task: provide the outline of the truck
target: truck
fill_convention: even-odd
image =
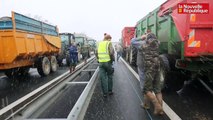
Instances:
[[[26,75],[31,67],[37,68],[38,73],[42,76],[47,76],[51,71],[54,72],[57,70],[57,61],[56,57],[58,56],[61,46],[61,40],[58,33],[58,27],[45,23],[23,15],[12,11],[12,17],[4,17],[0,18],[0,71],[2,71],[9,77],[20,75]]]
[[[200,78],[202,84],[205,86],[209,83],[213,82],[213,35],[213,11],[213,7],[209,7],[209,14],[182,14],[178,13],[180,9],[178,9],[178,4],[192,4],[196,5],[197,3],[202,4],[213,5],[213,1],[211,0],[168,0],[157,8],[138,21],[136,25],[136,31],[135,33],[136,37],[139,37],[147,32],[148,30],[155,34],[160,42],[160,53],[161,67],[160,72],[161,80],[165,82],[165,87],[170,87],[177,90],[181,88],[185,80],[192,80]],[[205,77],[205,81],[201,80]]]
[[[136,66],[137,50],[135,47],[131,46],[131,39],[135,36],[134,32],[135,34],[135,27],[124,27],[122,31],[121,44],[123,48],[124,52],[123,50],[124,54],[125,60],[129,62],[131,65]]]

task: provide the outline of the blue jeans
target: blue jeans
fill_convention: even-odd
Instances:
[[[144,87],[144,82],[145,76],[144,71],[144,67],[138,66],[138,75],[139,73],[140,85],[142,91]]]
[[[122,58],[122,52],[117,52],[117,62],[121,56]]]

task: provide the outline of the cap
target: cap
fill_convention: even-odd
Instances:
[[[104,39],[111,39],[112,37],[108,34],[106,35],[105,35]]]

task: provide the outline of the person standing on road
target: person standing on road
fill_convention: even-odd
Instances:
[[[117,53],[117,62],[121,56],[122,58],[123,49],[120,44],[116,44],[115,49]]]
[[[88,54],[90,54],[89,50],[89,46],[87,42],[85,42],[84,47],[83,45],[81,49],[82,57],[83,60],[85,65],[87,63],[87,59],[91,56]]]
[[[145,75],[143,91],[145,96],[153,103],[154,107],[154,114],[159,115],[161,115],[165,113],[163,113],[162,104],[163,103],[161,91],[161,83],[159,75],[160,66],[159,53],[159,47],[160,43],[157,39],[157,38],[154,34],[150,32],[146,36],[145,44],[142,44],[142,50],[144,65]],[[156,96],[152,93],[153,91],[156,95]]]
[[[72,43],[69,49],[70,59],[70,73],[72,73],[74,71],[78,61],[78,53],[77,46],[73,43]]]
[[[113,85],[112,77],[113,73],[112,66],[112,61],[114,61],[112,57],[110,56],[114,56],[114,52],[111,41],[111,36],[107,34],[106,36],[105,34],[104,40],[100,42],[99,42],[98,46],[97,57],[99,64],[99,69],[101,84],[102,89],[103,93],[103,96],[106,97],[107,97],[108,94],[111,95],[114,93],[112,91]]]
[[[143,55],[142,49],[142,45],[145,44],[146,35],[142,35],[141,38],[132,38],[131,41],[131,45],[138,49],[137,56],[137,64],[138,72],[140,81],[140,85],[142,91],[143,90],[144,84],[144,76],[145,78],[144,70]],[[144,108],[148,109],[149,107],[149,102],[145,95],[144,96],[144,102],[145,103],[141,104]]]

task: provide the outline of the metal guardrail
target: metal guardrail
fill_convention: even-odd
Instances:
[[[98,67],[93,75],[89,81],[89,82],[80,96],[78,100],[69,114],[67,118],[67,120],[83,120],[84,116],[88,106],[93,93],[95,87],[97,82],[97,78],[99,70],[99,67]]]
[[[32,92],[28,94],[16,101],[12,103],[0,110],[0,120],[13,118],[13,116],[28,106],[33,102],[43,95],[56,86],[67,78],[72,75],[72,76],[76,76],[80,73],[78,72],[82,67],[84,68],[86,67],[83,62],[76,67],[76,71],[72,74],[68,73],[70,72],[68,71],[62,75],[54,79],[42,86],[38,88]],[[88,59],[88,62],[93,60],[96,57],[92,57]]]

